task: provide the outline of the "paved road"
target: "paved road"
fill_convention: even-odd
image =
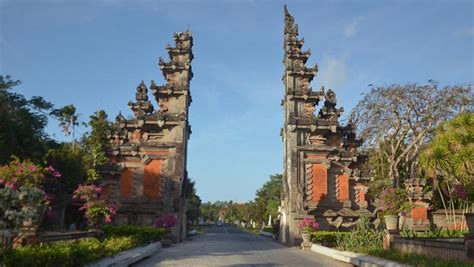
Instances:
[[[268,238],[248,233],[232,226],[226,225],[222,227],[210,227],[207,232],[196,237],[191,241],[187,241],[179,244],[175,244],[168,248],[163,249],[155,255],[136,264],[133,266],[245,266],[325,266],[346,267],[351,265],[345,264],[315,253],[294,248],[290,248],[282,245]]]

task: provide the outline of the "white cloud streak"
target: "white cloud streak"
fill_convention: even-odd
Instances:
[[[343,87],[346,82],[347,78],[347,68],[346,64],[343,60],[331,57],[324,57],[321,66],[321,70],[319,76],[319,80],[321,85],[329,89],[330,88],[335,89]]]
[[[360,16],[353,19],[350,24],[347,25],[344,29],[343,33],[346,38],[349,38],[354,36],[358,33],[358,29],[360,22],[364,20],[366,18],[362,16]]]

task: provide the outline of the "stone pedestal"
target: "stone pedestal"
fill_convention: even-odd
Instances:
[[[394,239],[394,238],[399,237],[399,231],[397,230],[386,230],[384,231],[383,242],[383,246],[384,250],[388,250],[391,248],[391,244]]]
[[[302,241],[301,246],[302,250],[311,250],[311,247],[313,243],[311,241],[311,234],[302,234],[303,242]]]

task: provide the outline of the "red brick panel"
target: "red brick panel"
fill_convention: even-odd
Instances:
[[[144,195],[151,199],[158,199],[160,196],[160,178],[161,160],[153,160],[148,164],[146,165],[144,170],[143,191],[143,195]]]
[[[127,198],[131,198],[132,196],[133,182],[133,175],[134,173],[132,169],[126,169],[122,171],[120,179],[120,193],[122,197]]]
[[[363,201],[366,201],[366,197],[364,192],[361,191],[362,186],[363,187],[362,183],[358,183],[357,182],[356,187],[358,191],[358,197],[357,202],[359,203]]]
[[[420,220],[424,221],[428,220],[427,208],[423,206],[420,206],[422,205],[414,207],[411,211],[411,216],[412,220]],[[414,205],[419,204],[418,201],[414,203],[416,204]]]
[[[313,186],[312,191],[313,189],[313,196],[312,201],[318,203],[320,202],[322,198],[326,196],[328,192],[327,169],[321,164],[313,164],[312,166],[313,170],[312,172]]]
[[[349,200],[349,177],[346,173],[339,175],[338,178],[339,192],[338,199],[341,203],[342,202]]]

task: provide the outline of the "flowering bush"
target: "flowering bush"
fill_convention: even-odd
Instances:
[[[21,161],[17,158],[13,158],[13,159],[8,165],[0,166],[0,184],[4,184],[15,189],[22,186],[37,187],[44,188],[45,184],[49,183],[53,183],[62,176],[61,173],[56,170],[52,166],[42,167],[35,164],[29,161]]]
[[[401,212],[409,211],[413,206],[407,199],[406,191],[402,189],[396,189],[392,187],[388,187],[383,190],[376,200],[375,204],[379,209],[383,211],[384,215],[397,215]]]
[[[302,231],[304,233],[311,233],[316,231],[319,226],[319,223],[313,219],[311,218],[305,218],[299,222],[299,227]]]
[[[167,229],[172,227],[176,225],[177,224],[177,220],[175,215],[170,213],[166,213],[157,218],[156,219],[154,223],[154,226],[163,228]]]
[[[20,228],[24,226],[34,227],[38,226],[43,214],[53,198],[45,192],[46,185],[52,183],[62,175],[51,166],[45,168],[37,165],[29,161],[21,161],[14,157],[9,164],[0,167],[0,230],[6,231],[7,235],[13,238],[6,240],[6,245],[2,247],[4,250],[8,249],[15,240],[21,237]]]
[[[112,223],[112,217],[116,214],[117,210],[116,205],[100,198],[101,193],[103,192],[103,188],[92,184],[93,185],[79,185],[73,193],[73,198],[81,200],[86,202],[79,209],[85,211],[85,216],[91,226],[97,226],[103,221],[106,223]]]

